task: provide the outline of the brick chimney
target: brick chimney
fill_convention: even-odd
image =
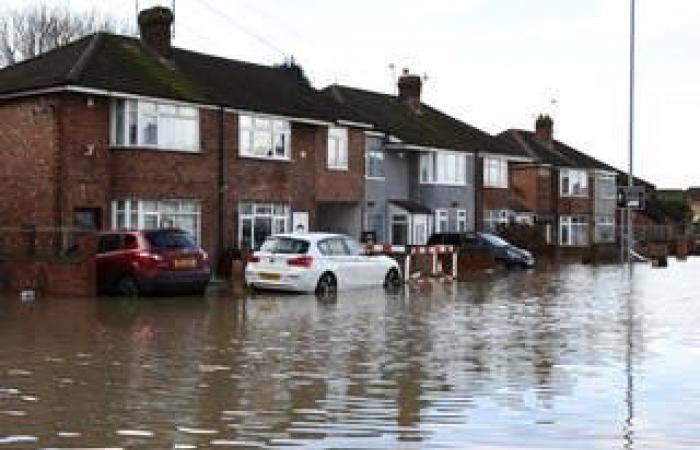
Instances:
[[[539,115],[536,121],[535,128],[535,134],[538,139],[544,142],[551,142],[553,139],[553,121],[549,115]]]
[[[410,74],[408,69],[404,67],[402,75],[398,78],[398,100],[408,105],[417,112],[420,108],[421,100],[422,80],[420,76]]]
[[[174,15],[170,9],[163,7],[155,7],[143,10],[139,13],[138,20],[140,35],[142,42],[162,56],[169,57],[171,50],[171,29],[174,19]]]

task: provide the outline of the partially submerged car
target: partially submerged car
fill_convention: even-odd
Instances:
[[[535,266],[536,260],[530,251],[517,247],[500,237],[494,234],[482,232],[462,232],[458,233],[437,233],[432,235],[428,241],[428,245],[451,245],[467,251],[473,248],[486,248],[491,251],[496,261],[501,263],[510,269],[512,267],[531,268]]]
[[[126,296],[136,296],[146,294],[179,293],[200,295],[204,293],[211,278],[211,270],[207,253],[198,246],[187,232],[177,229],[160,229],[156,230],[103,232],[98,235],[98,249],[96,260],[98,291]]]
[[[255,288],[299,292],[313,292],[319,295],[333,294],[339,290],[376,286],[392,287],[401,284],[401,277],[398,263],[389,257],[381,255],[370,256],[365,254],[357,241],[345,235],[322,233],[306,233],[302,234],[277,234],[266,239],[259,251],[253,253],[249,258],[245,273],[247,284]]]

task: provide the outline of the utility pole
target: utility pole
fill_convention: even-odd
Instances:
[[[632,215],[632,210],[629,203],[629,196],[634,185],[633,171],[634,125],[634,109],[635,87],[635,42],[636,0],[631,0],[630,15],[630,62],[629,73],[630,77],[629,82],[629,162],[628,185],[628,192],[625,199],[626,203],[627,229],[627,244],[626,261],[630,263],[631,259],[630,253],[633,249],[634,236],[634,229]]]

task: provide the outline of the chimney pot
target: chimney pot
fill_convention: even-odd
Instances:
[[[538,139],[544,142],[550,143],[553,139],[553,122],[552,118],[548,115],[539,115],[536,121],[535,128],[535,134]]]
[[[416,111],[420,110],[421,99],[422,81],[421,77],[417,75],[411,75],[408,69],[404,67],[403,72],[398,81],[398,100],[408,105]]]
[[[139,13],[138,20],[140,35],[142,42],[162,56],[169,57],[171,50],[171,29],[174,18],[172,11],[168,8],[162,7],[155,7],[143,10]]]

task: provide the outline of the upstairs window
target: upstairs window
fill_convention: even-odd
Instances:
[[[465,185],[466,185],[466,154],[453,152],[437,151],[432,152],[425,152],[420,155],[420,182],[424,184]]]
[[[609,200],[613,200],[617,198],[617,192],[616,177],[613,175],[598,175],[596,189],[598,198]]]
[[[485,157],[483,161],[484,166],[483,167],[484,187],[499,188],[508,188],[508,165],[507,160],[500,158]]]
[[[565,169],[560,170],[560,195],[564,197],[571,196],[580,197],[584,197],[588,196],[588,175],[585,170]]]
[[[280,160],[289,160],[291,157],[291,126],[290,121],[255,115],[241,114],[239,117],[239,155],[247,157]]]
[[[346,128],[337,128],[333,127],[328,129],[328,145],[327,166],[329,169],[340,170],[348,170],[348,132]]]
[[[112,104],[111,117],[111,144],[118,147],[137,147],[181,151],[199,151],[199,116],[198,109],[194,107],[130,99],[115,99]]]

